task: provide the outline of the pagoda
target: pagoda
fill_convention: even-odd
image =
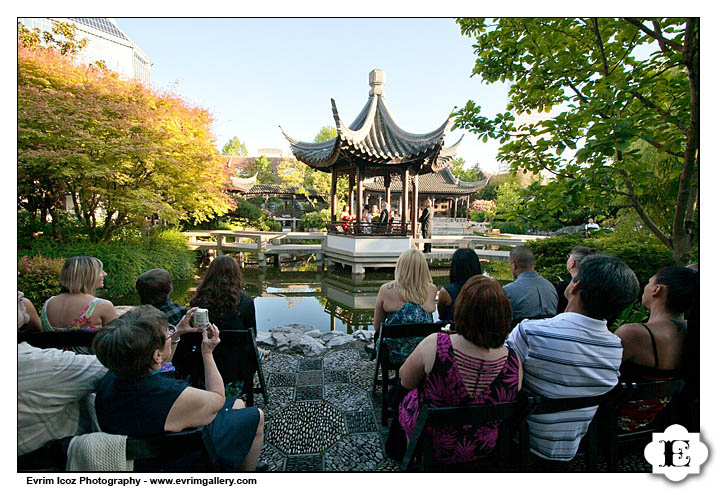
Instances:
[[[452,117],[447,118],[436,130],[423,134],[413,134],[400,128],[387,106],[384,93],[385,75],[382,69],[375,69],[369,73],[369,99],[353,122],[347,126],[339,115],[334,98],[331,102],[337,133],[336,138],[320,143],[303,142],[291,137],[282,129],[296,159],[319,171],[331,173],[331,215],[333,223],[337,218],[337,178],[343,175],[349,175],[349,207],[354,217],[360,217],[365,198],[364,181],[383,179],[385,198],[390,203],[392,188],[397,188],[398,180],[401,184],[401,233],[418,237],[419,193],[419,176],[438,172],[451,164],[461,139],[451,146],[445,146],[445,138],[452,125]],[[383,230],[388,236],[397,227]],[[411,226],[406,223],[411,217]],[[409,196],[411,187],[411,202]]]

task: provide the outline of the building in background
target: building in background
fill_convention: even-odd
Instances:
[[[88,64],[102,60],[108,68],[120,74],[121,78],[138,80],[148,85],[150,84],[150,71],[151,63],[149,58],[119,27],[112,18],[19,18],[18,20],[30,30],[38,28],[42,31],[51,32],[54,22],[66,22],[76,25],[76,39],[87,39],[87,46],[76,55],[76,61]]]

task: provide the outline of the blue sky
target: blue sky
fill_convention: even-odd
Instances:
[[[412,19],[362,19],[116,18],[118,25],[152,60],[151,76],[153,87],[176,92],[192,104],[207,108],[215,117],[214,130],[219,146],[235,135],[247,144],[251,154],[259,148],[289,148],[278,125],[299,140],[311,141],[322,125],[334,125],[329,98],[334,98],[344,123],[350,124],[368,99],[368,73],[375,68],[384,69],[386,76],[385,97],[394,117],[405,130],[417,133],[429,132],[441,125],[455,106],[462,107],[470,98],[481,105],[489,116],[505,109],[508,87],[502,84],[487,85],[471,74],[474,62],[471,39],[461,36],[458,26],[450,18]],[[469,164],[479,162],[486,171],[495,172],[498,143],[484,143],[467,133],[457,154]],[[447,144],[453,144],[464,132],[457,130],[448,135]]]

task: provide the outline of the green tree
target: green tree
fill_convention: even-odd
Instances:
[[[465,160],[461,157],[454,159],[450,167],[451,172],[456,178],[466,182],[477,182],[486,179],[486,177],[481,168],[478,162],[467,168]]]
[[[39,28],[29,29],[18,21],[18,42],[25,48],[29,50],[33,50],[45,47],[59,51],[63,55],[74,55],[86,47],[88,41],[85,37],[79,41],[76,37],[76,26],[71,23],[52,21],[52,27],[50,32],[46,31],[41,31]]]
[[[590,188],[589,196],[597,202],[609,202],[619,197],[635,210],[645,225],[670,250],[676,263],[687,264],[697,231],[696,215],[699,175],[699,23],[697,19],[502,18],[492,24],[481,18],[458,19],[462,33],[475,39],[474,47],[477,58],[473,71],[488,83],[511,81],[509,110],[491,119],[481,114],[481,108],[470,100],[459,112],[456,125],[485,139],[492,138],[500,140],[499,160],[509,162],[514,170],[549,171],[557,176],[550,201],[536,199],[531,206],[556,209],[562,206],[561,199]],[[677,159],[677,188],[667,204],[672,211],[669,226],[661,228],[659,219],[651,209],[649,194],[656,180],[644,171],[647,152],[638,142],[648,145],[664,157]],[[513,114],[551,109],[561,110],[555,116],[533,123],[517,124]]]
[[[319,131],[315,137],[314,142],[317,143],[327,141],[332,139],[336,137],[337,133],[336,128],[329,126],[323,126]]]
[[[257,174],[257,182],[260,184],[277,184],[277,179],[273,171],[270,160],[264,155],[262,155],[254,160],[254,162],[249,165],[247,171],[250,176],[256,174]]]
[[[229,156],[247,156],[248,152],[246,147],[244,143],[241,143],[239,139],[234,135],[222,148],[222,155]]]
[[[92,241],[108,241],[122,227],[146,227],[146,218],[156,216],[171,223],[187,220],[200,220],[229,210],[229,199],[222,189],[226,179],[215,148],[210,126],[212,117],[204,110],[192,107],[178,97],[154,91],[138,82],[121,80],[115,72],[77,65],[60,51],[48,48],[25,48],[18,43],[18,205],[42,220],[48,212],[52,217],[53,235],[59,240],[58,217],[66,196],[72,201],[78,221],[85,227]]]
[[[520,189],[520,184],[515,181],[508,181],[499,185],[497,189],[496,206],[496,214],[500,216],[512,218],[516,217],[517,211],[521,208],[522,202]]]

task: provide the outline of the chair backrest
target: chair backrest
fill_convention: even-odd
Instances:
[[[425,405],[421,406],[416,425],[411,437],[401,465],[402,470],[407,469],[418,452],[422,452],[424,456],[424,467],[431,467],[431,456],[432,446],[425,431],[425,427],[440,427],[469,425],[476,426],[481,426],[491,422],[501,423],[497,455],[499,463],[503,463],[508,457],[508,444],[515,431],[520,424],[533,409],[538,399],[531,395],[522,394],[516,401],[495,404],[443,407],[432,408]]]
[[[260,367],[257,349],[253,331],[249,330],[223,330],[219,332],[220,342],[213,352],[216,364],[225,384],[244,379]],[[196,387],[202,386],[204,379],[204,365],[201,354],[202,332],[184,334],[175,354],[173,361],[181,377],[189,375],[191,384]]]
[[[669,379],[671,380],[634,383],[624,383],[625,389],[630,391],[629,400],[639,400],[656,398],[660,398],[677,395],[683,390],[685,383],[683,379]]]
[[[596,406],[618,398],[623,394],[625,389],[619,383],[611,390],[599,395],[570,398],[549,398],[528,393],[537,398],[537,403],[531,414],[547,414]]]
[[[81,330],[69,330],[65,331],[33,332],[18,332],[18,342],[27,342],[31,345],[38,348],[60,348],[84,346],[91,346],[97,331]]]
[[[202,449],[204,446],[202,438],[202,427],[174,433],[166,433],[162,435],[147,437],[128,437],[126,444],[126,459],[133,460],[159,458],[165,457],[174,459],[178,457],[192,453]]]

